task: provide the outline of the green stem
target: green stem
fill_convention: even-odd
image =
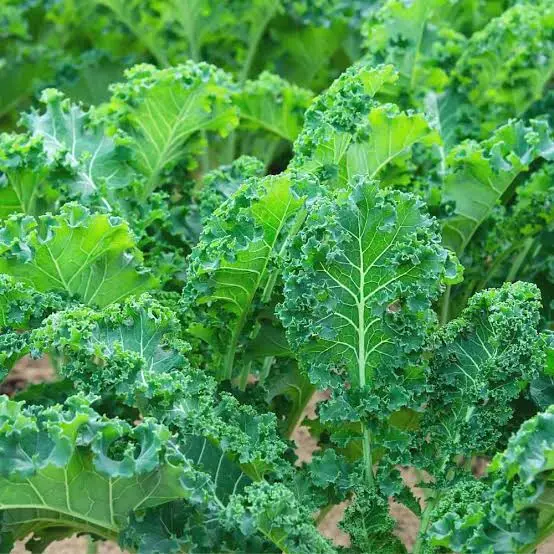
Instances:
[[[123,5],[110,4],[107,4],[120,20],[135,36],[146,48],[155,59],[158,64],[162,67],[168,67],[169,62],[166,56],[156,47],[152,41],[148,39],[148,34],[136,27],[131,19],[124,11]]]
[[[241,391],[245,391],[248,382],[248,378],[250,374],[251,366],[251,362],[247,363],[244,363],[243,367],[242,367],[239,379],[239,388]]]
[[[534,238],[528,238],[525,242],[523,247],[521,251],[513,262],[507,277],[506,280],[510,282],[513,282],[517,276],[525,259],[531,248],[534,243]]]
[[[98,542],[95,540],[90,536],[88,536],[87,539],[87,554],[97,554],[98,550]]]
[[[447,285],[445,292],[442,297],[440,303],[440,322],[442,326],[447,323],[449,319],[449,314],[451,291],[452,285]]]
[[[368,428],[363,423],[363,455],[365,466],[365,475],[368,483],[372,488],[374,483],[373,467],[371,447],[371,434]]]
[[[225,354],[221,370],[218,375],[218,380],[229,380],[232,378],[235,354],[238,345],[238,341],[246,319],[247,313],[245,309],[239,319],[232,335],[229,347]]]
[[[439,498],[438,492],[434,497],[428,499],[424,510],[422,514],[417,538],[413,549],[411,554],[422,554],[427,531],[430,523],[430,519],[434,508]]]
[[[487,286],[490,281],[495,275],[498,269],[507,258],[513,254],[513,248],[511,248],[506,250],[497,256],[493,264],[487,273],[486,277],[480,281],[478,283],[475,288],[476,291],[479,291],[487,287]]]
[[[299,423],[302,416],[306,407],[315,393],[315,387],[312,387],[311,389],[304,397],[293,412],[289,420],[287,428],[285,432],[286,438],[290,439],[294,431]]]
[[[266,14],[261,20],[255,32],[250,38],[246,57],[238,76],[238,83],[241,88],[247,79],[250,72],[252,63],[254,59],[259,43],[268,24],[274,15],[276,10],[277,2],[275,2],[271,8],[268,4]],[[236,131],[233,131],[229,136],[227,146],[227,152],[226,156],[229,164],[235,159],[236,141]]]
[[[307,212],[306,208],[300,209],[295,218],[289,232],[285,238],[281,247],[278,253],[278,258],[282,258],[288,245],[289,240],[299,232],[307,216]],[[276,284],[279,273],[279,268],[274,268],[270,273],[265,286],[261,300],[263,304],[269,302]]]
[[[252,63],[258,47],[259,42],[269,22],[275,14],[277,3],[276,1],[271,8],[268,5],[265,15],[262,19],[250,41],[245,61],[239,74],[239,84],[243,85],[249,75]]]
[[[269,375],[271,367],[276,357],[272,356],[266,356],[263,361],[262,364],[262,368],[260,374],[260,381],[262,384],[266,380]]]

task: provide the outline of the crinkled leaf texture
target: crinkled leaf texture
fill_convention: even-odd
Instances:
[[[534,284],[519,282],[505,284],[502,288],[483,291],[473,296],[460,316],[438,330],[433,339],[432,358],[429,365],[428,382],[431,388],[427,400],[421,431],[423,437],[420,446],[422,453],[428,450],[427,442],[434,446],[438,474],[453,456],[462,454],[466,456],[491,454],[495,452],[506,426],[513,416],[513,402],[533,378],[537,376],[544,363],[544,342],[538,331],[540,308],[540,293]]]
[[[116,539],[120,529],[126,525],[129,512],[162,504],[172,499],[189,498],[195,494],[201,482],[187,481],[191,474],[171,443],[171,435],[167,429],[151,420],[147,420],[135,427],[121,420],[107,420],[94,411],[85,397],[76,396],[69,399],[64,405],[42,410],[24,406],[0,396],[0,420],[2,424],[0,435],[0,508],[2,512],[2,533],[21,539],[33,531],[36,540],[51,528],[62,528],[67,536],[79,531]]]
[[[0,230],[0,273],[8,274],[40,292],[58,292],[76,298],[86,304],[104,306],[140,292],[156,288],[157,282],[141,264],[141,254],[136,247],[134,238],[126,221],[103,214],[91,214],[87,208],[70,202],[63,206],[58,215],[46,215],[36,218],[20,215],[11,216]]]
[[[535,3],[518,3],[498,17],[491,20],[485,28],[473,34],[458,59],[453,74],[455,88],[466,96],[470,107],[468,124],[474,126],[476,138],[487,136],[491,131],[512,117],[518,117],[535,101],[541,98],[545,87],[554,72],[554,9],[550,0],[540,0]]]
[[[279,311],[292,346],[298,349],[301,361],[308,367],[313,379],[324,388],[333,382],[332,373],[341,374],[354,387],[373,386],[378,371],[388,368],[399,368],[409,360],[411,353],[421,346],[427,330],[436,321],[430,305],[441,289],[441,281],[448,258],[447,251],[441,246],[435,223],[423,212],[421,203],[413,196],[395,191],[381,192],[377,183],[360,177],[352,183],[352,190],[339,193],[335,197],[323,198],[313,206],[303,229],[293,240],[285,269],[285,298]]]
[[[48,160],[41,138],[15,134],[1,134],[0,139],[0,170],[3,174],[0,178],[0,219],[5,218],[14,213],[22,213],[36,216],[43,208],[48,206],[50,200],[55,199],[59,194],[50,187],[46,185],[45,181],[51,170],[51,165]]]
[[[12,368],[13,364],[30,351],[30,330],[38,326],[45,317],[52,312],[64,308],[67,302],[63,297],[55,293],[40,293],[8,275],[0,274],[0,380]]]
[[[191,368],[185,357],[187,346],[178,339],[180,328],[175,314],[147,294],[107,307],[100,311],[80,306],[57,312],[46,319],[43,326],[32,332],[31,342],[35,351],[48,353],[60,361],[60,374],[78,384],[81,390],[94,394],[112,394],[124,404],[139,410],[144,418],[152,417],[172,433],[172,455],[183,461],[193,474],[180,480],[196,479],[194,492],[187,498],[187,506],[160,507],[159,515],[141,510],[131,516],[132,531],[120,526],[125,544],[143,547],[164,531],[154,525],[137,525],[143,517],[149,522],[172,513],[186,520],[186,527],[165,539],[175,539],[180,548],[182,541],[196,540],[209,552],[221,547],[228,538],[234,545],[252,542],[259,545],[260,540],[270,541],[286,552],[332,552],[331,547],[319,535],[309,520],[310,516],[306,508],[296,504],[291,492],[279,481],[286,480],[292,469],[283,457],[288,447],[277,435],[275,417],[271,414],[259,414],[249,405],[241,405],[230,394],[217,394],[215,381],[202,372]],[[275,498],[284,494],[291,499],[281,509],[280,524],[274,518]],[[303,544],[312,545],[314,550],[303,549]],[[186,535],[191,526],[191,536]]]
[[[290,142],[294,142],[302,127],[304,113],[311,101],[313,94],[309,91],[291,84],[277,76],[264,71],[256,80],[247,81],[239,92],[234,97],[234,101],[238,107],[240,117],[243,121],[241,125],[250,130],[264,130]]]
[[[521,173],[527,171],[533,161],[540,158],[551,160],[554,156],[554,144],[547,121],[532,121],[528,127],[522,121],[512,121],[501,127],[488,139],[480,143],[469,141],[462,143],[451,151],[447,159],[447,171],[444,184],[444,201],[453,205],[453,214],[443,220],[443,233],[445,244],[460,254],[462,253],[479,227],[489,215],[516,177]]]
[[[473,487],[473,492],[457,510],[447,511],[430,529],[430,539],[432,545],[445,547],[455,552],[475,554],[485,552],[496,554],[512,553],[523,554],[534,552],[539,544],[551,535],[554,518],[554,510],[552,506],[552,475],[554,468],[554,406],[524,423],[516,434],[510,439],[507,449],[495,457],[490,468],[490,484],[484,487]]]
[[[122,130],[121,141],[134,152],[134,166],[145,177],[143,192],[145,197],[163,181],[164,175],[197,150],[190,141],[200,131],[214,131],[226,136],[238,123],[237,110],[232,104],[230,77],[221,70],[207,64],[190,62],[172,68],[160,69],[144,64],[136,66],[126,72],[127,81],[112,86],[113,95],[105,109],[112,124]]]
[[[247,319],[252,312],[254,302],[268,282],[268,275],[276,255],[282,246],[295,216],[301,211],[303,200],[296,190],[293,176],[283,172],[281,175],[249,180],[224,204],[207,221],[199,242],[191,254],[187,283],[183,296],[183,302],[186,308],[192,312],[193,321],[191,332],[203,339],[214,348],[216,355],[214,368],[220,378],[231,378],[235,355],[238,350]]]
[[[107,136],[102,125],[95,125],[91,120],[90,112],[84,110],[79,105],[73,104],[55,89],[48,89],[42,92],[41,101],[45,107],[44,114],[34,110],[23,116],[22,122],[32,136],[42,139],[44,150],[48,160],[51,164],[56,161],[67,169],[67,176],[63,179],[72,197],[84,200],[94,196],[111,196],[118,190],[128,186],[133,178],[133,171],[126,162],[129,154],[125,148],[117,146],[112,137]],[[103,198],[103,205],[110,208],[110,200]]]
[[[437,141],[437,134],[430,128],[423,114],[402,111],[394,104],[382,104],[377,100],[384,87],[395,85],[398,77],[391,65],[372,67],[366,62],[358,62],[333,82],[329,89],[315,99],[306,113],[304,127],[294,144],[294,157],[291,163],[293,169],[313,172],[324,181],[329,181],[334,187],[345,186],[349,178],[361,174],[377,177],[390,165],[396,163],[401,165],[410,156],[412,146],[419,142],[429,145]]]
[[[444,0],[417,0],[407,3],[397,0],[387,0],[381,8],[367,18],[363,23],[363,32],[366,38],[365,45],[371,58],[374,63],[390,63],[398,69],[399,75],[398,86],[387,91],[395,98],[403,93],[416,98],[426,89],[442,90],[448,81],[447,68],[448,55],[456,42],[464,40],[450,27],[457,24],[457,18],[450,15],[455,8]],[[450,42],[447,49],[441,42],[446,41],[446,36]],[[448,28],[447,34],[444,27]]]

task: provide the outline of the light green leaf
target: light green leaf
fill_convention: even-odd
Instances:
[[[518,2],[499,16],[493,19],[481,30],[473,34],[462,51],[453,72],[454,88],[468,98],[467,102],[474,110],[470,116],[478,138],[485,137],[511,117],[520,117],[531,104],[542,97],[545,87],[554,73],[554,7],[549,0],[539,0],[535,2]]]
[[[237,112],[231,101],[231,83],[229,75],[209,64],[189,62],[169,69],[157,69],[153,66],[144,64],[136,66],[125,73],[127,81],[114,85],[112,89],[113,95],[106,109],[114,125],[123,130],[124,142],[133,150],[135,157],[134,166],[145,176],[144,195],[148,195],[163,179],[164,174],[174,168],[178,163],[190,161],[192,138],[198,138],[199,131],[216,131],[225,137],[238,123]]]
[[[377,97],[386,88],[396,84],[398,77],[391,65],[372,67],[366,62],[359,62],[344,73],[322,94],[314,101],[306,113],[304,127],[294,146],[294,156],[290,166],[295,170],[313,172],[325,182],[330,182],[333,187],[346,185],[350,177],[362,174],[378,179],[386,168],[394,164],[402,165],[411,154],[411,147],[418,142],[426,144],[437,142],[438,136],[430,127],[422,114],[401,112],[396,105],[379,103]]]
[[[518,175],[528,170],[530,164],[538,158],[554,159],[554,143],[551,138],[548,124],[544,121],[531,121],[530,126],[526,126],[520,121],[512,121],[497,130],[491,138],[479,143],[468,141],[453,149],[446,158],[447,172],[444,181],[444,201],[452,203],[454,207],[453,214],[443,220],[443,235],[445,244],[460,255],[465,249],[476,231],[489,215]]]
[[[263,130],[291,142],[295,140],[302,127],[304,113],[311,101],[313,95],[310,90],[303,89],[287,82],[279,77],[268,72],[264,72],[255,80],[247,81],[239,93],[234,96],[234,101],[238,107],[241,120],[241,126],[250,130]]]
[[[254,301],[259,295],[262,287],[267,286],[268,272],[273,258],[282,246],[291,220],[304,204],[294,191],[291,175],[286,174],[251,180],[238,190],[207,222],[199,243],[192,252],[183,300],[195,316],[191,331],[211,343],[217,354],[216,368],[220,378],[231,378],[234,360],[248,316],[251,314]]]
[[[294,239],[285,270],[285,290],[280,316],[287,330],[292,347],[298,349],[301,360],[313,376],[327,374],[332,381],[331,372],[343,373],[353,387],[372,386],[377,369],[405,363],[409,352],[422,343],[427,327],[435,320],[429,305],[438,294],[447,254],[440,245],[434,224],[421,210],[421,205],[415,197],[397,192],[380,192],[376,183],[361,178],[353,183],[353,192],[341,194],[338,198],[323,198],[312,210],[301,233]]]
[[[0,420],[3,424],[0,433],[0,510],[7,510],[3,515],[2,532],[10,534],[16,539],[25,537],[34,532],[40,538],[45,528],[64,528],[68,535],[77,532],[91,533],[106,538],[116,539],[119,532],[126,525],[130,511],[149,508],[178,498],[189,498],[195,492],[191,481],[187,482],[194,474],[193,470],[187,470],[170,441],[171,435],[167,429],[148,420],[134,427],[123,421],[105,419],[89,407],[88,402],[82,397],[71,397],[63,408],[57,406],[37,411],[0,396]],[[112,449],[117,442],[120,448],[118,455]],[[197,485],[202,485],[199,472],[196,476]]]
[[[40,292],[63,292],[87,304],[103,306],[124,298],[156,287],[157,281],[140,265],[141,257],[127,223],[119,219],[101,214],[90,214],[87,209],[76,204],[66,204],[57,216],[46,215],[35,218],[27,216],[11,216],[0,230],[0,272],[10,275]]]
[[[27,135],[3,134],[0,138],[0,183],[0,220],[14,213],[21,213],[31,215],[38,215],[46,203],[44,196],[55,198],[58,193],[44,185],[51,169],[40,138],[32,138]]]
[[[103,126],[93,125],[89,112],[84,111],[77,105],[71,104],[60,92],[53,89],[48,89],[42,92],[41,100],[46,109],[44,113],[33,111],[23,116],[22,122],[32,135],[42,139],[45,151],[50,162],[57,160],[69,170],[70,176],[65,181],[71,194],[85,200],[91,196],[105,193],[106,189],[112,191],[128,186],[133,177],[133,172],[126,162],[128,155],[126,149],[117,146],[112,138],[106,136]],[[109,200],[104,197],[103,204],[110,208]]]
[[[366,38],[365,45],[375,63],[390,63],[399,71],[400,80],[395,97],[401,89],[411,95],[421,92],[422,87],[440,89],[449,81],[446,73],[433,58],[437,56],[436,50],[439,46],[439,34],[451,8],[445,0],[415,0],[409,3],[398,0],[388,0],[376,13],[365,21],[363,32]]]

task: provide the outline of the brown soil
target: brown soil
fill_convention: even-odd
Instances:
[[[46,360],[31,360],[26,358],[15,367],[0,388],[0,393],[10,395],[24,387],[27,382],[36,383],[52,379],[53,373]],[[414,543],[417,534],[419,522],[416,516],[404,506],[391,501],[391,514],[398,522],[396,534],[410,550]],[[337,527],[348,504],[344,503],[332,509],[319,526],[320,532],[338,545],[349,545],[349,537]],[[46,549],[45,554],[86,554],[89,543],[88,537],[73,537],[65,540],[53,543]],[[295,431],[293,437],[297,445],[298,463],[310,460],[317,447],[316,442],[310,435],[307,427],[298,427]],[[107,542],[98,545],[97,554],[126,554],[115,543]],[[554,538],[538,549],[537,554],[554,554]],[[408,471],[402,471],[403,477],[407,484],[412,487],[416,481],[415,473]],[[324,396],[320,396],[312,401],[306,410],[306,417],[314,417],[315,405]],[[12,554],[24,554],[26,551],[21,540],[12,551]],[[414,493],[421,499],[421,492],[414,488]]]

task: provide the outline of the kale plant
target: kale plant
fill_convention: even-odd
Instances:
[[[17,540],[33,553],[74,534],[118,542],[125,550],[142,554],[198,553],[379,554],[533,554],[554,532],[554,135],[553,131],[554,7],[549,0],[356,0],[233,1],[189,0],[2,0],[0,60],[0,291],[0,377],[6,386],[22,359],[44,359],[54,377],[0,397],[0,552],[10,552]],[[399,540],[390,501],[405,505],[421,522],[413,546]],[[347,507],[339,526],[349,535],[349,546],[337,546],[317,529],[331,510],[343,502]],[[299,425],[307,426],[318,447],[309,462],[298,463],[293,436]],[[405,469],[419,477],[420,498],[404,479]],[[487,462],[485,474],[471,471],[476,458]],[[316,419],[305,417],[309,403],[316,404]]]

